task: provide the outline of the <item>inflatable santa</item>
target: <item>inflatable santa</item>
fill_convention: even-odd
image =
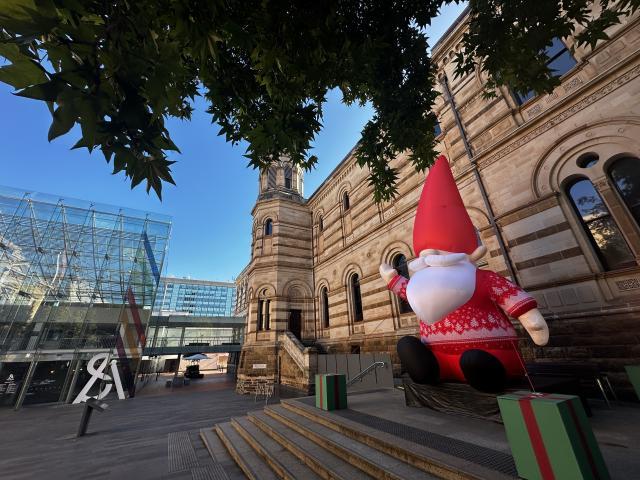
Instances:
[[[507,380],[524,375],[523,366],[517,344],[517,335],[508,316],[519,320],[537,345],[545,345],[548,340],[548,327],[533,298],[513,283],[492,271],[478,269],[475,264],[486,252],[467,213],[445,156],[440,156],[430,170],[424,185],[414,224],[413,246],[418,258],[409,263],[410,280],[400,275],[390,265],[380,265],[380,274],[391,290],[409,303],[420,321],[420,340],[412,336],[403,337],[396,346],[403,366],[415,383],[433,383],[446,380],[466,382],[478,390],[490,392],[502,391]]]

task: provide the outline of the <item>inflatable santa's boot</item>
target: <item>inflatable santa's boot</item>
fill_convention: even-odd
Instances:
[[[436,359],[432,352],[417,338],[413,336],[405,336],[397,343],[397,351],[401,361],[404,370],[415,383],[424,384],[434,384],[438,382],[439,378],[439,367]]]

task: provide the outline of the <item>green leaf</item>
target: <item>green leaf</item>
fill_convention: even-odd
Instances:
[[[68,132],[73,126],[77,117],[76,112],[69,106],[61,106],[54,111],[52,123],[49,130],[48,139],[50,141]]]
[[[57,99],[59,94],[65,89],[65,85],[62,83],[54,80],[48,82],[34,85],[27,87],[16,93],[17,96],[50,102],[55,102]]]
[[[25,88],[31,85],[42,83],[47,81],[48,79],[41,67],[37,64],[30,61],[21,61],[0,68],[0,81],[1,81],[10,85],[17,89]]]

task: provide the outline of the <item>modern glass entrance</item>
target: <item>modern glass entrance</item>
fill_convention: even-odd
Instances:
[[[169,217],[82,201],[0,187],[0,406],[17,408],[27,404],[72,401],[91,376],[87,371],[87,364],[95,354],[107,353],[109,360],[116,360],[123,382],[132,395],[135,376],[146,340],[147,329],[167,247],[171,225]]]

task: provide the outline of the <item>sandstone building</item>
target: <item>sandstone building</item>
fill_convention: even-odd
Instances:
[[[640,14],[609,31],[610,39],[590,48],[571,49],[572,39],[557,40],[548,51],[551,66],[561,75],[561,84],[553,93],[537,96],[501,88],[494,99],[485,99],[481,94],[486,80],[481,72],[455,79],[453,60],[466,27],[465,13],[433,48],[441,93],[434,110],[442,130],[438,137],[439,150],[448,157],[468,212],[490,253],[482,260],[485,267],[511,277],[535,296],[550,325],[551,343],[540,349],[523,336],[522,347],[529,360],[592,361],[608,372],[619,389],[629,388],[622,366],[640,361]],[[425,175],[414,171],[406,154],[398,156],[392,165],[400,171],[396,200],[376,205],[367,181],[368,172],[357,166],[351,151],[313,194],[303,197],[302,174],[284,160],[261,175],[257,202],[253,210],[252,259],[237,280],[237,313],[247,317],[246,337],[239,368],[239,379],[266,374],[287,385],[305,389],[312,380],[315,352],[390,352],[397,363],[394,344],[403,335],[417,334],[418,322],[411,309],[388,291],[377,270],[382,261],[402,268],[413,256],[411,245],[413,219]]]

